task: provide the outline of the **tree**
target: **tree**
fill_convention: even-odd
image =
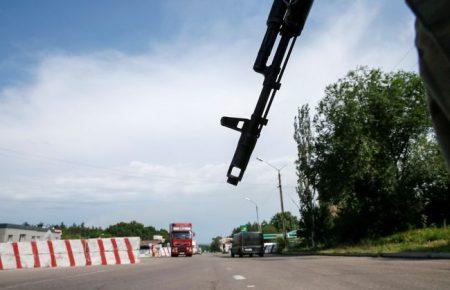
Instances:
[[[83,223],[79,225],[75,223],[72,224],[72,226],[66,226],[62,223],[59,225],[54,225],[49,227],[53,227],[62,230],[62,238],[65,239],[82,239],[91,238],[108,237],[112,236],[108,233],[104,233],[106,232],[100,227],[86,227]]]
[[[272,233],[278,233],[278,229],[272,224],[265,221],[264,220],[261,224],[261,228],[263,233],[267,234]]]
[[[163,229],[157,230],[152,226],[144,226],[143,224],[136,221],[129,222],[121,222],[114,225],[110,225],[105,231],[112,236],[139,236],[143,240],[152,240],[154,235],[161,235],[166,240],[170,239],[167,230]]]
[[[107,232],[113,236],[121,237],[122,236],[138,236],[144,238],[142,239],[147,239],[149,238],[146,234],[145,228],[143,224],[135,221],[132,221],[128,223],[126,222],[121,222],[114,225],[110,225],[107,229],[106,227],[106,232]]]
[[[269,222],[264,220],[261,224],[261,228],[263,233],[282,233],[282,219],[281,221],[282,213],[278,213],[273,216]],[[292,215],[289,211],[285,212],[286,226],[286,231],[291,231],[297,229],[299,222],[296,216]],[[257,223],[251,223],[249,222],[233,229],[231,235],[238,233],[244,230],[249,231],[259,231],[259,227]]]
[[[302,236],[310,240],[313,247],[315,246],[315,241],[314,237],[315,233],[315,223],[317,219],[316,215],[317,211],[315,196],[316,186],[315,188],[316,172],[314,169],[314,139],[311,128],[311,121],[309,111],[309,107],[307,104],[298,109],[298,114],[295,118],[294,123],[294,139],[297,144],[297,148],[298,156],[296,161],[297,183],[296,189],[300,200],[300,230]]]
[[[287,232],[297,229],[298,229],[298,224],[299,224],[298,220],[296,216],[292,215],[292,213],[288,211],[284,211],[284,217],[286,229]],[[282,218],[283,216],[281,212],[275,214],[272,218],[270,222],[277,230],[278,232],[282,232],[283,227],[282,226]]]
[[[244,230],[247,231],[259,231],[259,227],[257,223],[251,223],[249,222],[243,225],[240,225],[240,226],[233,229],[231,235],[232,233],[232,235],[240,232]]]
[[[217,236],[213,238],[211,243],[209,249],[211,252],[218,252],[222,251],[221,246],[220,248],[221,242],[222,237],[221,236]]]
[[[335,236],[342,241],[354,241],[366,236],[383,235],[423,224],[423,191],[416,191],[415,187],[428,187],[436,181],[434,176],[423,184],[422,179],[415,175],[414,167],[420,167],[429,173],[432,168],[439,168],[443,158],[432,154],[421,155],[435,142],[432,133],[431,122],[426,110],[425,91],[422,81],[416,74],[406,72],[384,73],[376,69],[360,68],[348,73],[346,77],[326,87],[325,96],[319,104],[314,121],[314,127],[316,132],[314,169],[317,174],[316,186],[319,193],[319,201],[328,204],[334,208]],[[439,187],[448,193],[448,174],[439,171],[443,181]]]
[[[438,144],[434,138],[423,137],[414,144],[411,151],[411,155],[405,167],[404,178],[401,180],[399,192],[408,192],[413,194],[418,203],[420,211],[416,210],[416,215],[409,224],[410,227],[414,225],[414,220],[419,220],[422,226],[431,225],[443,225],[450,220],[450,196],[449,192],[450,184],[450,177],[446,170],[445,163],[441,155]],[[398,212],[399,215],[404,215],[408,212]]]

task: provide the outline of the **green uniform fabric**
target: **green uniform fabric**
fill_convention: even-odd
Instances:
[[[405,0],[417,17],[416,22],[416,45],[418,50],[420,73],[425,83],[427,91],[429,108],[435,131],[449,169],[450,169],[450,0]]]

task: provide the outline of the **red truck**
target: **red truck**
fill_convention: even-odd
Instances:
[[[192,224],[190,223],[171,223],[169,228],[171,252],[171,257],[176,257],[182,254],[188,257],[192,256],[193,252],[192,237],[193,239]]]

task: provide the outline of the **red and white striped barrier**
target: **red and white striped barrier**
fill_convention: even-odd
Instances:
[[[48,267],[70,267],[100,265],[129,264],[139,263],[139,257],[140,237],[131,237],[129,238],[87,239],[88,240],[64,240],[0,243],[0,270],[7,269],[35,268]]]
[[[160,247],[159,253],[159,257],[170,257],[171,255],[171,248],[169,247],[162,247],[161,249]]]

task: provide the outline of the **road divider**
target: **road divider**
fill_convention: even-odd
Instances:
[[[170,257],[171,255],[171,248],[169,247],[164,247],[161,245],[151,245],[150,244],[149,249],[141,249],[139,255],[140,253],[140,257]]]
[[[83,240],[55,240],[41,241],[0,243],[0,270],[29,268],[62,267],[73,267],[99,265],[134,264],[140,262],[139,255],[140,237],[125,237],[123,238],[89,239]]]
[[[265,243],[264,246],[264,253],[267,254],[276,253],[277,251],[277,244],[275,243]]]
[[[171,248],[169,247],[160,247],[157,252],[157,256],[155,257],[170,257],[171,255]]]

